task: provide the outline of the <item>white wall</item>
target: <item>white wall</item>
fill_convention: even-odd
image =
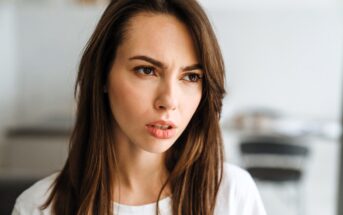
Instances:
[[[16,108],[17,90],[16,85],[17,87],[16,61],[17,47],[16,43],[17,37],[15,24],[15,11],[14,7],[8,4],[0,5],[0,77],[0,131],[0,145],[2,141],[1,139],[2,137],[1,133],[6,126],[13,120]]]
[[[319,119],[338,120],[340,116],[341,106],[343,47],[342,20],[337,10],[333,9],[270,9],[258,10],[246,9],[240,10],[228,9],[224,11],[210,11],[222,47],[227,69],[228,96],[225,101],[225,111],[230,112],[230,109],[238,110],[244,107],[259,106],[264,106],[280,110],[289,115]]]
[[[47,5],[41,6],[35,6],[21,5],[16,8],[17,13],[17,17],[18,38],[17,42],[20,50],[16,58],[18,61],[18,89],[20,92],[18,103],[19,109],[15,119],[20,122],[32,122],[44,120],[53,117],[69,117],[73,114],[74,106],[73,90],[79,58],[101,12],[101,8],[68,6],[52,7]]]
[[[286,8],[297,8],[301,9],[316,8],[320,9],[327,8],[335,8],[338,4],[342,3],[342,0],[257,0],[259,1],[253,0],[210,0],[212,1],[204,0],[198,0],[205,8],[220,9],[229,9],[236,8],[245,9],[249,8],[254,9],[264,9],[268,8],[272,9],[281,8],[285,9]]]

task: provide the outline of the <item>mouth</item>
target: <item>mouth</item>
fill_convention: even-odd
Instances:
[[[172,121],[168,121],[160,120],[158,121],[152,122],[147,124],[148,127],[153,127],[155,128],[164,130],[176,128],[176,126]]]
[[[176,131],[175,130],[176,127],[174,123],[165,121],[159,121],[151,123],[150,123],[146,125],[147,130],[149,133],[151,135],[156,138],[161,139],[167,139],[171,138],[175,135]]]
[[[173,127],[169,125],[160,125],[158,124],[150,125],[149,124],[146,126],[158,129],[165,130],[172,129]]]

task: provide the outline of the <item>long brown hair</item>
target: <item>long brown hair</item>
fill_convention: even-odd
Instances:
[[[162,188],[157,199],[157,203],[166,184],[171,184],[172,190],[172,214],[207,215],[213,214],[217,195],[222,176],[223,160],[223,148],[219,121],[222,105],[222,100],[225,93],[224,86],[224,66],[222,56],[214,33],[210,23],[205,13],[199,4],[194,0],[114,0],[108,5],[87,45],[80,63],[75,89],[75,96],[77,100],[77,112],[75,126],[71,136],[69,157],[63,169],[52,186],[52,192],[42,209],[52,205],[52,210],[56,215],[113,214],[113,208],[112,196],[113,192],[112,183],[116,174],[116,156],[113,137],[113,119],[107,95],[104,90],[108,74],[115,58],[117,48],[125,38],[126,29],[129,19],[141,12],[173,15],[186,25],[193,39],[197,54],[204,71],[202,97],[199,105],[191,120],[185,130],[173,145],[166,153],[166,166],[170,173],[169,177]]]

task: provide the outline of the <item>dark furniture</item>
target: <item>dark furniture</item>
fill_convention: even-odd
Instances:
[[[300,179],[302,175],[302,166],[301,162],[308,154],[308,148],[304,146],[298,145],[294,143],[294,140],[290,139],[270,137],[256,137],[256,139],[252,138],[248,140],[243,140],[240,145],[240,149],[243,157],[248,157],[253,155],[253,159],[250,159],[250,163],[246,163],[246,168],[253,177],[261,180],[279,182],[291,181],[295,181]],[[267,156],[271,156],[270,160],[262,159]],[[298,162],[291,162],[295,160],[293,159],[298,159]],[[289,161],[287,164],[287,160]]]
[[[297,214],[304,214],[304,210],[301,192],[302,188],[301,184],[304,171],[305,161],[309,153],[309,150],[305,144],[300,144],[302,140],[300,138],[283,136],[270,136],[266,135],[262,136],[257,135],[242,139],[240,145],[240,149],[245,167],[247,170],[257,182],[266,183],[275,185],[275,188],[281,188],[285,185],[291,185],[296,191],[295,195],[292,198],[296,207]]]
[[[0,179],[0,214],[3,215],[10,215],[12,211],[16,199],[24,190],[28,188],[38,180],[37,178],[29,177],[30,178],[20,177],[7,177],[1,176]]]

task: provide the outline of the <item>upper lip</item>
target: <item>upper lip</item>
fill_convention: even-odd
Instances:
[[[147,126],[156,125],[160,125],[164,126],[167,125],[171,127],[172,128],[176,128],[176,125],[171,121],[158,120],[158,121],[151,122],[147,124]]]

